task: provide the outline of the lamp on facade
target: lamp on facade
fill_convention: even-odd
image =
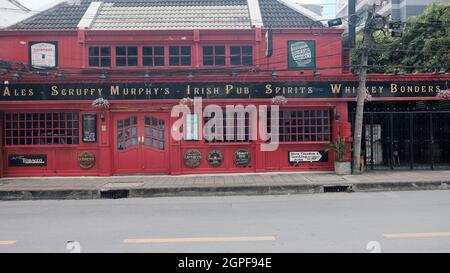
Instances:
[[[105,122],[106,120],[106,115],[104,111],[103,110],[100,114],[100,118],[102,122]]]
[[[106,80],[107,79],[107,75],[106,72],[103,72],[100,76],[99,78],[102,80]]]
[[[231,74],[232,77],[237,77],[238,76],[238,72],[234,71],[232,71]]]
[[[320,77],[321,76],[320,71],[316,70],[314,70],[313,76],[316,77]]]
[[[397,69],[396,71],[395,69],[394,75],[404,75],[405,73],[405,72],[399,69]]]
[[[56,74],[56,78],[59,80],[64,80],[65,77],[64,72],[57,72]]]
[[[339,120],[340,118],[340,113],[336,107],[333,112],[333,113],[335,120]]]
[[[151,77],[148,71],[146,71],[146,73],[144,75],[144,80],[149,80]]]
[[[187,77],[189,80],[192,80],[194,76],[192,76],[194,75],[190,72]]]
[[[330,20],[327,22],[328,26],[328,27],[332,27],[342,25],[342,20],[341,18],[337,18],[335,19]]]
[[[278,76],[278,75],[277,71],[272,71],[272,74],[271,74],[273,78],[279,77]]]
[[[12,79],[15,80],[22,79],[22,74],[18,73],[14,73],[12,76]]]
[[[436,69],[435,72],[436,75],[442,75],[446,73],[446,69],[442,68],[438,69]]]

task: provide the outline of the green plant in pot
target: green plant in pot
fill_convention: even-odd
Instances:
[[[346,175],[351,174],[351,162],[347,161],[345,161],[345,155],[346,153],[349,149],[348,143],[343,140],[339,139],[338,139],[328,145],[328,147],[327,151],[333,151],[335,155],[335,173],[339,175]]]

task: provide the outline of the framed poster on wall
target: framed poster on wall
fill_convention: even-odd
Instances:
[[[58,57],[58,47],[57,42],[29,42],[29,61],[31,66],[37,68],[56,68],[58,64],[57,55]]]
[[[288,41],[288,62],[289,68],[310,69],[316,69],[316,52],[315,41],[309,40],[305,40],[303,41]]]
[[[83,114],[82,117],[83,142],[96,142],[97,140],[97,115],[95,114]]]
[[[185,126],[186,124],[185,133],[185,140],[199,140],[199,126],[198,121],[199,123],[198,116],[198,115],[194,113],[195,114],[188,114],[186,115],[186,119]]]

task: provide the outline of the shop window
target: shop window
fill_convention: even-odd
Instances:
[[[5,113],[4,118],[4,137],[5,145],[42,145],[71,144],[79,144],[79,114],[74,112],[65,112],[57,113],[54,112],[50,113]]]
[[[225,64],[225,46],[204,46],[203,49],[203,65],[206,66],[224,66]]]
[[[143,66],[164,66],[164,47],[160,46],[156,46],[154,47],[143,47],[143,57],[142,55],[143,61]]]
[[[138,64],[138,51],[137,47],[116,47],[116,66],[137,66]]]
[[[290,111],[280,111],[279,116],[279,142],[329,142],[331,139],[331,114],[330,110],[304,110],[300,111],[296,110]],[[270,130],[270,118],[268,118],[268,127]]]
[[[205,142],[210,142],[214,143],[221,142],[225,142],[229,143],[236,142],[250,142],[250,113],[246,112],[242,113],[235,113],[231,115],[227,115],[224,111],[223,114],[217,115],[217,113],[212,113],[211,117],[204,117],[204,122]],[[208,121],[215,119],[215,125],[214,125]],[[220,120],[223,120],[222,124],[220,124]]]
[[[154,118],[155,117],[146,116],[145,119],[145,136],[144,145],[157,149],[161,150],[165,150],[165,121]]]
[[[190,66],[191,64],[191,47],[189,46],[170,46],[169,49],[169,65],[172,66]]]
[[[89,66],[96,67],[110,67],[111,65],[111,49],[108,47],[90,47],[89,50]]]
[[[232,65],[236,65],[249,66],[253,65],[253,50],[252,46],[231,46],[230,49],[230,64]]]

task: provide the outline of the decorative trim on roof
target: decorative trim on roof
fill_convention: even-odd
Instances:
[[[262,17],[261,12],[259,5],[259,0],[247,0],[248,5],[250,14],[250,18],[252,23],[252,26],[258,27],[262,27],[263,25]]]
[[[91,3],[89,7],[86,11],[79,23],[77,27],[80,29],[89,29],[94,22],[96,18],[101,6],[104,3],[95,1]]]
[[[78,24],[78,28],[85,29],[89,29],[94,22],[97,17],[97,14],[100,9],[101,5],[102,7],[103,2],[92,2],[88,9],[86,11]]]

